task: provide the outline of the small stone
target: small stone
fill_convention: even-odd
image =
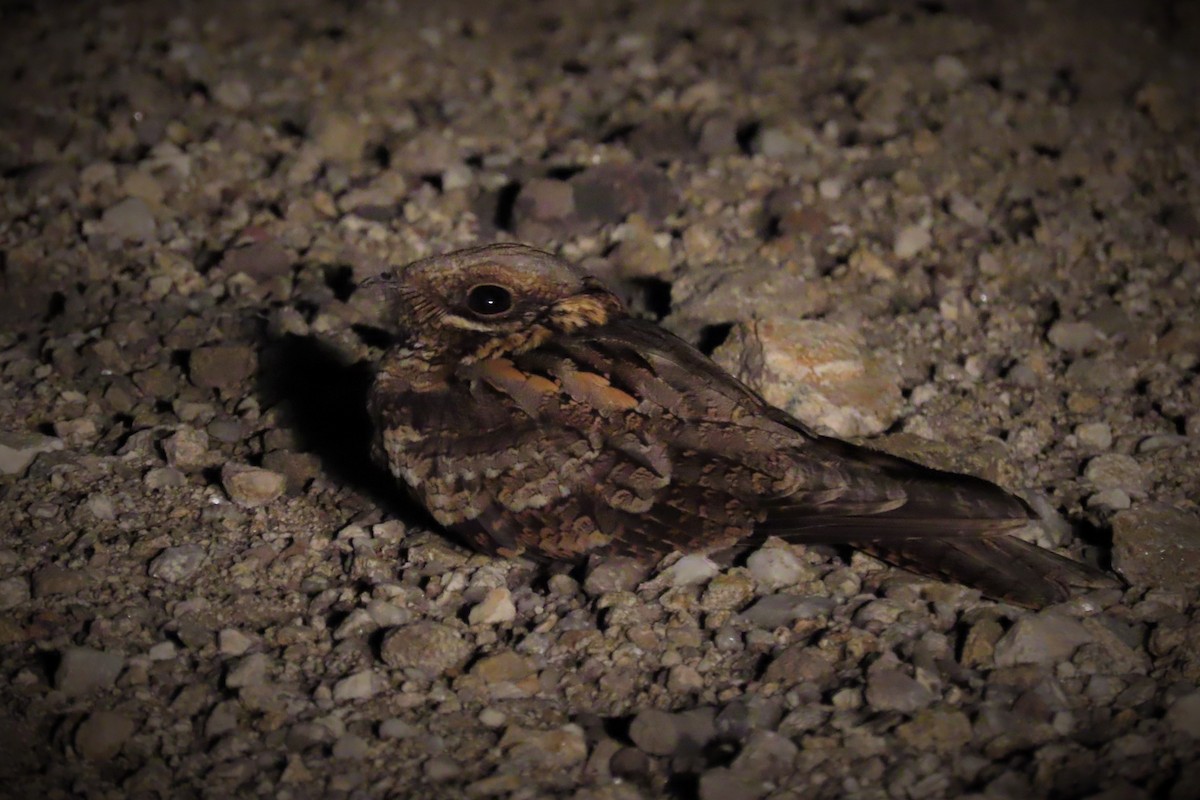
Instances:
[[[701,775],[699,783],[699,800],[757,800],[767,795],[771,787],[762,781],[744,776],[726,767],[716,767],[706,771]]]
[[[39,598],[57,595],[75,595],[87,585],[87,578],[84,573],[56,565],[49,565],[36,571],[32,576],[33,596]]]
[[[956,709],[926,709],[918,712],[912,720],[901,725],[896,730],[896,737],[903,743],[917,751],[933,751],[941,753],[955,753],[971,738],[972,732],[970,722],[966,714]]]
[[[412,618],[412,612],[408,609],[383,600],[371,600],[366,607],[367,613],[376,626],[383,628],[396,627],[410,622]]]
[[[142,480],[149,489],[159,489],[182,486],[186,484],[187,478],[180,470],[173,467],[158,467],[149,469]]]
[[[763,683],[778,683],[782,685],[810,685],[822,688],[832,685],[835,675],[835,670],[828,657],[816,649],[806,645],[792,645],[774,657],[763,674]]]
[[[317,148],[326,158],[336,161],[352,162],[362,158],[367,142],[367,131],[352,114],[337,112],[320,113],[311,125],[313,140]]]
[[[225,683],[227,687],[235,689],[245,687],[261,686],[267,682],[267,676],[271,663],[269,657],[263,653],[255,653],[240,658],[226,676]]]
[[[494,625],[511,623],[515,619],[516,609],[511,597],[511,591],[504,587],[498,587],[490,590],[482,601],[471,609],[468,615],[468,622],[472,625]]]
[[[174,660],[177,655],[177,648],[174,642],[168,641],[163,641],[151,646],[147,652],[148,658],[152,661],[157,662]]]
[[[18,606],[31,598],[30,583],[25,577],[15,576],[0,580],[0,611],[6,611]]]
[[[373,670],[361,670],[337,682],[333,689],[333,699],[338,702],[345,702],[369,698],[374,696],[380,689],[380,679]]]
[[[419,729],[415,726],[399,718],[389,718],[381,723],[379,729],[379,736],[384,739],[393,740],[409,739],[415,736],[419,733]]]
[[[648,227],[618,244],[611,255],[612,261],[621,276],[628,278],[642,278],[660,276],[670,271],[671,265],[669,249],[659,246]]]
[[[669,691],[676,695],[695,693],[703,690],[705,683],[703,676],[693,667],[687,664],[678,664],[670,669],[668,674],[667,687]]]
[[[474,648],[456,629],[443,624],[422,621],[389,632],[384,638],[381,648],[382,659],[388,666],[398,669],[409,669],[418,671],[430,677],[435,677],[443,673],[460,668],[472,655]]]
[[[587,745],[583,730],[577,724],[568,724],[549,730],[533,730],[515,726],[507,728],[498,745],[505,752],[507,762],[515,767],[518,771],[522,768],[563,769],[583,762],[587,757]]]
[[[1148,488],[1149,478],[1144,468],[1133,457],[1119,453],[1108,453],[1091,458],[1084,471],[1084,478],[1099,490],[1110,489],[1120,489],[1133,496],[1144,496]]]
[[[807,145],[802,139],[781,128],[775,127],[764,127],[757,132],[751,143],[751,151],[771,159],[786,159],[793,156],[802,155],[807,151]]]
[[[1189,593],[1200,582],[1200,517],[1187,511],[1164,504],[1148,504],[1116,515],[1113,520],[1113,567],[1129,582],[1138,586],[1150,586]]]
[[[1169,727],[1194,739],[1200,739],[1200,691],[1194,691],[1175,700],[1167,711],[1165,717],[1165,721]]]
[[[487,708],[481,711],[478,718],[481,724],[489,728],[498,728],[504,725],[507,720],[507,715],[497,709]]]
[[[776,547],[769,547],[757,550],[749,556],[746,563],[751,575],[757,584],[767,590],[772,591],[792,586],[810,578],[810,571],[794,552],[788,549]]]
[[[1085,504],[1090,508],[1112,511],[1118,511],[1128,509],[1132,506],[1132,500],[1127,492],[1117,488],[1109,488],[1088,496]]]
[[[1078,441],[1082,446],[1097,450],[1106,450],[1111,447],[1113,440],[1111,428],[1106,422],[1083,423],[1075,428],[1075,434]]]
[[[105,521],[112,521],[116,519],[116,509],[112,498],[104,494],[96,492],[89,495],[84,505],[87,510],[95,519]]]
[[[755,781],[777,781],[790,774],[794,767],[794,762],[800,749],[788,738],[774,731],[766,730],[754,731],[730,766],[731,770],[747,779]]]
[[[527,658],[511,651],[505,651],[481,659],[471,668],[471,674],[478,677],[486,683],[491,684],[506,682],[517,682],[537,673],[537,669],[535,664]]]
[[[788,411],[810,426],[830,431],[843,438],[881,433],[896,421],[903,406],[899,374],[892,364],[870,353],[860,335],[848,328],[822,321],[780,317],[759,320],[751,325],[736,324],[728,338],[713,354],[718,363],[761,392],[767,401]]]
[[[221,471],[222,484],[231,500],[244,507],[251,508],[263,506],[282,496],[286,488],[286,476],[269,470],[231,462],[224,465]]]
[[[125,657],[117,652],[100,651],[85,647],[68,647],[61,652],[60,662],[55,672],[54,681],[55,687],[69,697],[81,696],[95,691],[110,688],[115,682],[125,665]]]
[[[12,432],[0,432],[0,474],[9,475],[22,475],[37,456],[44,453],[62,450],[64,445],[61,439],[36,433]]]
[[[119,713],[108,711],[99,711],[91,714],[80,726],[76,732],[74,741],[76,749],[86,760],[95,762],[108,760],[116,756],[135,730],[135,723]]]
[[[257,365],[255,352],[251,347],[244,345],[218,345],[198,348],[192,351],[189,357],[189,376],[193,384],[201,388],[232,389],[244,383],[254,374]]]
[[[246,81],[239,79],[224,79],[217,83],[213,90],[212,96],[218,105],[232,111],[242,111],[250,107],[253,102],[253,93],[251,87]]]
[[[348,760],[363,760],[369,753],[369,744],[365,739],[353,734],[345,734],[335,741],[332,748],[332,754],[335,759]]]
[[[629,732],[630,738],[639,749],[648,754],[663,756],[672,754],[678,745],[682,734],[677,716],[667,712],[655,709],[647,709],[638,713],[631,722]]]
[[[706,583],[719,573],[720,569],[713,561],[703,554],[690,554],[682,557],[663,572],[664,576],[671,587],[684,587],[700,585]]]
[[[237,630],[229,627],[220,631],[217,636],[218,650],[223,656],[242,656],[254,645],[254,640]]]
[[[1059,320],[1052,325],[1047,335],[1048,341],[1058,349],[1071,354],[1079,354],[1096,350],[1104,341],[1104,337],[1100,330],[1091,323],[1087,322],[1074,322]]]
[[[596,224],[617,223],[636,212],[652,226],[662,222],[675,208],[677,203],[673,184],[664,172],[652,164],[640,162],[606,162],[590,168],[572,177],[569,182],[572,186],[576,213],[580,219]]]
[[[163,441],[163,450],[169,464],[180,469],[194,469],[205,465],[208,448],[208,434],[201,430],[189,427],[181,427]]]
[[[145,201],[137,197],[128,197],[105,210],[100,219],[98,229],[102,234],[124,241],[143,243],[155,240],[157,235],[157,225],[152,211]]]
[[[933,74],[936,80],[950,88],[955,89],[964,85],[971,75],[967,68],[960,59],[952,55],[944,54],[935,58],[933,66]]]
[[[737,617],[756,627],[764,628],[769,630],[789,625],[793,621],[799,618],[803,612],[806,599],[795,595],[781,594],[776,594],[762,597],[747,609],[739,614]]]
[[[729,116],[719,115],[705,120],[701,127],[696,148],[703,154],[711,156],[737,154],[740,150],[737,137],[738,127],[736,120]]]
[[[865,698],[869,706],[878,711],[897,711],[910,713],[928,705],[935,699],[930,690],[910,676],[896,669],[885,669],[872,670],[868,677]]]
[[[242,273],[258,281],[265,281],[290,274],[295,259],[281,244],[270,238],[227,250],[219,266],[230,275]]]
[[[753,599],[755,588],[754,583],[747,570],[740,568],[735,568],[713,578],[705,589],[700,602],[703,611],[736,610],[742,608]]]
[[[650,567],[640,560],[622,556],[594,557],[588,562],[588,570],[582,587],[587,595],[594,597],[621,591],[631,591],[642,582],[650,571]]]
[[[932,234],[928,228],[920,225],[912,225],[902,228],[897,234],[893,246],[893,253],[898,259],[905,260],[912,258],[928,248],[932,242]]]
[[[1075,618],[1052,612],[1043,612],[1039,614],[1022,617],[996,642],[994,659],[997,667],[1005,667],[1027,664],[1053,664],[1068,659],[1077,648],[1093,640],[1092,634]]]
[[[514,214],[519,217],[525,217],[540,222],[551,222],[565,219],[573,215],[575,211],[574,189],[566,181],[538,178],[530,181],[522,187],[515,201]]]
[[[196,573],[205,562],[207,558],[206,552],[202,546],[197,543],[166,548],[149,563],[148,574],[152,577],[171,583],[178,583],[186,580]]]

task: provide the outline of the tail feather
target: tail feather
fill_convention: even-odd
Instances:
[[[991,482],[979,478],[932,469],[895,456],[826,438],[820,443],[831,455],[857,465],[866,475],[895,482],[904,489],[904,504],[866,515],[852,506],[839,509],[837,500],[821,508],[782,505],[774,510],[756,531],[797,543],[847,544],[912,572],[979,588],[986,596],[1028,607],[1040,607],[1067,600],[1074,590],[1120,585],[1112,576],[1011,536],[1037,517],[1025,502]]]

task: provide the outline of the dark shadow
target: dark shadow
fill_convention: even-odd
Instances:
[[[264,341],[260,351],[258,389],[265,405],[276,406],[282,411],[281,423],[293,431],[300,449],[315,454],[321,461],[324,471],[335,480],[365,494],[374,502],[406,523],[431,527],[430,519],[406,494],[395,478],[371,458],[372,424],[367,411],[367,395],[372,381],[372,366],[366,362],[349,363],[332,346],[315,338],[290,335]]]

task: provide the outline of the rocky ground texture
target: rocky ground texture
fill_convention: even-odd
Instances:
[[[9,3],[3,9],[0,234],[0,795],[15,797],[469,797],[678,798],[1192,797],[1200,777],[1200,321],[1200,127],[1196,108],[1200,19],[1195,4],[839,1],[828,3],[407,3]],[[368,460],[363,396],[387,321],[355,285],[384,266],[478,242],[510,239],[554,249],[607,275],[640,312],[660,319],[813,425],[1005,483],[1042,512],[1041,543],[1111,566],[1128,582],[1037,613],[993,603],[964,588],[917,579],[861,556],[776,542],[722,561],[690,556],[653,567],[610,558],[571,570],[475,556],[431,529]]]

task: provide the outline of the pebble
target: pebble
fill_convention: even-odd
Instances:
[[[362,157],[367,143],[367,131],[352,114],[340,112],[325,112],[317,115],[310,125],[313,141],[318,150],[328,159],[335,161],[354,162]]]
[[[701,554],[689,554],[681,558],[665,570],[663,574],[668,584],[674,588],[700,585],[708,582],[720,572],[720,568],[710,559],[706,556]]]
[[[141,243],[151,242],[157,238],[157,227],[153,212],[145,201],[137,197],[128,197],[103,211],[97,230],[102,234],[120,240]]]
[[[949,88],[956,89],[964,85],[970,77],[970,73],[968,69],[960,59],[952,55],[943,54],[934,59],[933,70],[933,75],[941,83]]]
[[[205,562],[208,554],[200,544],[189,544],[166,548],[149,563],[148,574],[152,577],[171,583],[177,583],[185,581],[195,574]]]
[[[1107,450],[1112,446],[1113,438],[1111,428],[1106,422],[1083,423],[1076,427],[1074,432],[1079,443],[1085,447],[1097,450]]]
[[[75,595],[87,585],[87,575],[81,571],[69,569],[58,565],[48,565],[34,572],[32,578],[33,596],[37,598],[59,595]]]
[[[564,181],[546,178],[536,178],[523,185],[515,202],[514,214],[520,217],[526,217],[539,222],[548,222],[566,219],[575,213],[574,190],[571,185]]]
[[[16,607],[31,599],[30,582],[26,577],[14,576],[0,580],[0,611],[6,611]]]
[[[730,766],[733,771],[748,779],[760,781],[778,781],[790,773],[794,768],[794,762],[800,749],[788,738],[774,731],[766,730],[757,730],[752,734]]]
[[[478,677],[486,683],[491,684],[503,682],[517,682],[537,673],[537,667],[531,660],[512,651],[504,651],[499,653],[482,658],[471,668],[470,673]]]
[[[369,743],[362,737],[352,734],[345,734],[337,739],[334,743],[331,752],[333,758],[341,760],[363,760],[369,753]]]
[[[893,253],[899,260],[908,260],[926,250],[932,244],[932,234],[927,227],[919,225],[911,225],[903,228],[897,233],[893,246]]]
[[[792,645],[775,656],[767,666],[762,678],[765,683],[775,682],[784,685],[800,684],[816,686],[822,688],[832,685],[835,675],[834,667],[824,653],[806,645]]]
[[[106,761],[116,756],[136,729],[135,723],[124,715],[110,711],[99,711],[91,713],[78,728],[74,737],[75,748],[84,759],[94,762]]]
[[[1176,699],[1167,710],[1165,720],[1169,727],[1194,739],[1200,739],[1200,691],[1193,691]]]
[[[726,767],[716,767],[706,771],[701,775],[699,783],[699,800],[757,800],[766,796],[771,789],[761,781],[742,775]]]
[[[179,469],[193,469],[203,466],[206,462],[209,441],[207,432],[190,427],[180,427],[163,441],[163,448],[168,464]]]
[[[470,609],[468,616],[468,622],[472,625],[495,625],[512,623],[516,616],[516,608],[513,602],[510,590],[505,587],[495,587],[488,592],[482,601]]]
[[[13,432],[0,432],[0,475],[22,475],[39,454],[62,450],[64,445],[60,438],[35,433]]]
[[[225,79],[218,82],[214,88],[212,95],[217,104],[231,111],[243,111],[250,107],[254,99],[252,89],[246,81],[239,79]]]
[[[748,571],[742,568],[733,568],[726,572],[718,574],[709,582],[701,598],[700,604],[702,609],[707,612],[725,610],[736,610],[742,608],[753,599],[755,590],[754,582]]]
[[[775,594],[762,597],[738,615],[738,618],[756,627],[772,629],[787,625],[799,617],[805,608],[805,599],[794,595],[782,594]]]
[[[152,645],[147,652],[148,658],[152,661],[157,662],[174,660],[177,655],[177,647],[173,641],[164,641]]]
[[[812,577],[811,572],[795,553],[789,549],[774,547],[758,549],[749,556],[746,563],[749,571],[756,584],[769,591],[773,591],[794,585]]]
[[[788,411],[809,426],[830,431],[843,438],[879,434],[896,422],[903,407],[899,375],[892,363],[869,352],[860,335],[848,328],[824,321],[774,317],[752,324],[735,324],[728,338],[714,353],[714,360],[763,394],[767,401]]]
[[[108,651],[101,651],[86,647],[72,646],[61,651],[59,664],[55,672],[54,686],[69,697],[76,697],[112,687],[125,666],[125,657],[120,653]]]
[[[389,718],[381,723],[379,729],[379,736],[384,739],[391,740],[399,740],[412,738],[419,733],[419,729],[410,723],[400,718]]]
[[[1068,658],[1078,647],[1094,640],[1093,636],[1079,620],[1058,613],[1043,612],[1039,614],[1022,617],[996,642],[993,658],[997,667],[1006,667],[1024,664],[1039,664],[1050,665]]]
[[[651,568],[641,561],[630,557],[617,556],[600,558],[596,556],[588,562],[588,568],[583,584],[583,589],[588,596],[595,597],[621,591],[632,591],[646,578]]]
[[[381,647],[381,656],[384,663],[393,668],[415,670],[429,677],[434,677],[451,670],[456,670],[466,663],[474,651],[474,646],[455,629],[442,623],[422,621],[390,631],[384,638]]]
[[[970,721],[966,714],[956,709],[929,708],[917,712],[911,720],[900,725],[896,730],[896,737],[902,743],[918,751],[934,751],[940,753],[955,753],[962,747],[963,743],[969,741],[972,733]]]
[[[910,676],[897,669],[884,668],[871,671],[868,676],[865,698],[869,706],[878,711],[897,711],[910,713],[928,705],[935,699],[933,693],[925,686]]]
[[[1047,334],[1048,341],[1058,349],[1071,354],[1078,354],[1095,351],[1104,341],[1104,337],[1100,330],[1091,323],[1087,322],[1075,322],[1059,320],[1052,324]]]
[[[677,716],[667,712],[655,709],[645,709],[636,714],[630,725],[629,736],[636,746],[645,753],[661,756],[673,754],[679,744],[682,734]]]
[[[533,767],[552,770],[569,768],[586,760],[588,751],[584,730],[578,725],[571,723],[548,730],[536,730],[515,726],[508,727],[500,739],[499,746],[505,752],[508,764],[518,769]]]
[[[270,238],[227,250],[219,266],[230,275],[242,273],[258,281],[265,281],[290,274],[295,258],[281,245]]]
[[[223,487],[232,501],[243,507],[252,508],[264,506],[279,498],[286,489],[286,476],[280,473],[261,468],[229,462],[221,468],[221,479]]]
[[[1200,583],[1200,516],[1166,504],[1147,504],[1115,515],[1112,525],[1113,567],[1129,582],[1137,586],[1150,586],[1189,593]]]
[[[229,627],[218,632],[217,639],[219,653],[224,656],[242,656],[254,645],[254,640],[237,630]]]
[[[146,472],[143,481],[148,489],[159,489],[183,486],[187,481],[186,476],[179,469],[172,467],[155,467]]]
[[[244,687],[261,686],[267,682],[267,675],[272,662],[265,653],[254,653],[240,658],[232,667],[225,677],[225,685],[229,688],[235,689]]]
[[[1140,463],[1131,456],[1119,453],[1107,453],[1090,459],[1084,471],[1084,478],[1099,490],[1112,489],[1119,489],[1132,496],[1145,496],[1149,482],[1149,477]]]
[[[255,352],[249,345],[217,345],[201,347],[192,351],[189,357],[189,377],[193,384],[202,388],[229,389],[237,387],[246,381],[254,374],[257,364]]]

